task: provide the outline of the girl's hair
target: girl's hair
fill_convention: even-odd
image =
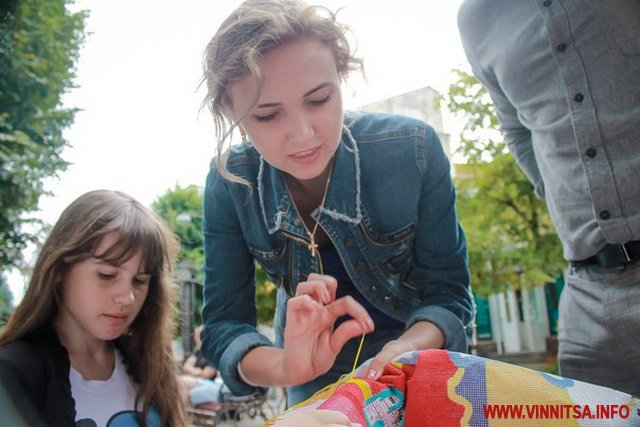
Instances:
[[[179,243],[157,215],[126,194],[114,191],[98,190],[82,195],[67,207],[52,229],[39,254],[25,295],[11,316],[0,338],[1,345],[50,328],[58,311],[62,292],[61,281],[66,271],[75,263],[95,256],[114,265],[121,265],[137,254],[141,254],[144,271],[151,274],[148,295],[138,315],[131,325],[128,333],[116,339],[114,343],[122,353],[129,372],[138,386],[136,405],[143,410],[142,425],[146,425],[146,415],[151,405],[157,410],[166,426],[186,425],[185,411],[179,397],[172,346],[173,327],[177,304],[177,285],[170,279]],[[114,242],[106,251],[96,254],[97,250],[106,235],[116,236]]]
[[[225,112],[232,106],[229,91],[230,85],[249,75],[254,76],[259,84],[253,105],[241,115],[241,121],[258,101],[263,83],[261,65],[263,57],[273,48],[303,38],[311,38],[322,42],[330,48],[336,63],[338,75],[344,81],[352,70],[363,70],[362,60],[355,57],[347,39],[348,28],[336,21],[336,14],[323,6],[312,6],[296,0],[247,0],[238,7],[222,24],[207,46],[203,58],[203,77],[201,81],[206,82],[207,92],[203,104],[212,112],[217,142],[215,164],[220,175],[231,181],[247,184],[247,181],[226,171],[226,162],[229,153],[225,148],[239,122],[233,122]]]

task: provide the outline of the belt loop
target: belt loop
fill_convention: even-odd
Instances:
[[[621,244],[607,244],[596,254],[586,259],[574,261],[570,261],[574,268],[580,267],[596,265],[603,268],[623,268],[629,264],[640,260],[640,240],[631,241]]]
[[[623,254],[627,263],[631,261],[631,258],[626,247],[626,244],[620,244],[619,246],[621,247]]]

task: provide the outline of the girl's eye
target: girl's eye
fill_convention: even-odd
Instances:
[[[331,96],[332,95],[327,95],[327,96],[321,99],[308,101],[312,104],[312,105],[317,106],[325,104],[330,100]]]
[[[254,115],[254,117],[257,121],[264,122],[268,122],[272,120],[276,117],[277,113],[272,113],[272,114],[261,116],[258,115]]]
[[[141,276],[143,277],[138,277],[134,278],[134,280],[135,284],[140,285],[148,285],[150,281],[150,277],[148,276]]]
[[[115,278],[116,275],[112,273],[106,273],[100,272],[99,271],[98,276],[101,280],[110,280],[114,278]]]

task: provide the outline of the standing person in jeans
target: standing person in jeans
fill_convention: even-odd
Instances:
[[[532,1],[494,0],[465,0],[459,11],[458,24],[466,54],[476,76],[487,87],[494,102],[509,149],[533,184],[537,194],[545,200],[564,247],[564,255],[570,264],[560,306],[559,337],[559,362],[562,375],[607,386],[635,394],[640,392],[640,282],[640,104],[640,3],[636,0],[538,0]]]
[[[288,405],[298,403],[351,370],[360,340],[351,340],[367,332],[361,360],[372,358],[367,376],[376,380],[387,362],[405,351],[433,348],[467,351],[472,332],[473,304],[470,292],[465,236],[456,218],[455,197],[447,158],[433,129],[420,121],[403,116],[363,113],[355,114],[343,112],[341,85],[351,70],[361,69],[361,61],[354,57],[342,26],[328,9],[290,0],[249,0],[237,8],[221,26],[206,48],[204,80],[208,89],[205,104],[213,113],[218,139],[218,151],[207,178],[204,203],[205,279],[203,318],[203,353],[219,369],[226,385],[236,394],[247,394],[258,386],[288,386]],[[256,330],[255,263],[259,263],[278,288],[275,321],[276,345]],[[234,129],[243,134],[243,143],[225,148]]]

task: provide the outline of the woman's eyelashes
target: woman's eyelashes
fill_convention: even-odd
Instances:
[[[272,120],[276,117],[277,113],[278,112],[276,112],[266,115],[254,115],[254,118],[258,121],[263,122],[267,122]]]
[[[275,111],[269,114],[263,115],[254,114],[254,118],[258,121],[263,122],[267,122],[271,121],[276,118],[280,111]],[[318,107],[323,105],[327,103],[331,100],[331,94],[329,94],[324,97],[319,99],[313,99],[306,102],[310,105],[314,107]]]
[[[309,103],[314,106],[320,106],[327,103],[331,98],[331,94],[329,94],[323,98],[320,99],[310,100]]]

